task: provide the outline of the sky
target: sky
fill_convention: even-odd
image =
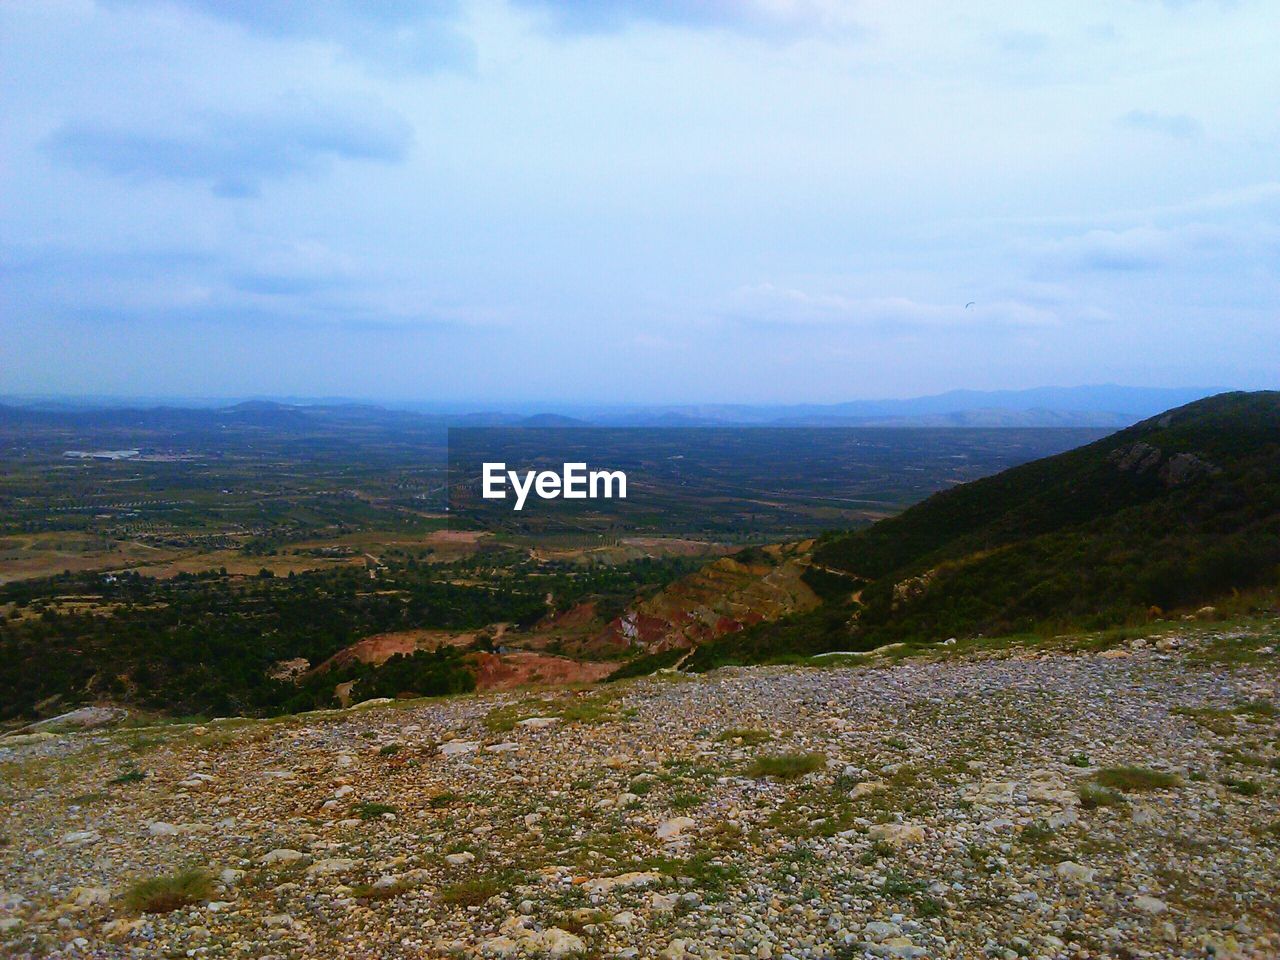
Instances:
[[[1280,386],[1280,8],[1273,0],[971,0],[456,0],[5,0],[0,5],[0,394],[338,396],[384,400],[642,402],[812,402],[1083,383],[1256,388]]]

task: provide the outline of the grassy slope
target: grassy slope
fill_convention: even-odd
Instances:
[[[1035,462],[939,494],[900,515],[861,531],[825,537],[815,549],[815,561],[829,582],[833,571],[846,576],[847,593],[823,584],[828,605],[809,614],[753,629],[699,651],[687,664],[696,670],[729,661],[753,661],[829,649],[867,649],[895,641],[1113,625],[1146,617],[1150,607],[1173,608],[1209,602],[1233,590],[1275,583],[1280,559],[1280,392],[1229,393],[1181,407],[1074,451]],[[1192,454],[1221,471],[1172,486],[1161,477],[1161,467],[1180,452]],[[1144,471],[1120,469],[1111,456],[1140,442],[1160,450],[1160,463]],[[924,574],[929,580],[913,598],[894,597],[894,586]],[[844,600],[854,588],[862,591],[859,605]]]

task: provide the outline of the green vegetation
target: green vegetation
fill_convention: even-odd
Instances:
[[[126,911],[134,914],[147,913],[166,913],[208,899],[212,894],[213,878],[205,869],[191,868],[173,874],[140,881],[132,885],[123,895],[123,905]]]
[[[1041,635],[1143,623],[1165,611],[1198,607],[1237,590],[1275,586],[1280,576],[1280,392],[1230,393],[1186,405],[1091,444],[941,492],[899,515],[854,532],[823,534],[814,552],[814,566],[849,583],[817,590],[827,602],[814,610],[750,628],[697,649],[685,669],[702,670],[733,663],[782,662],[829,650],[865,651],[896,642],[940,641],[949,637]]]
[[[216,571],[160,579],[136,575],[70,574],[0,585],[0,603],[13,602],[20,617],[0,620],[0,721],[32,715],[36,704],[50,698],[65,704],[106,697],[173,714],[272,715],[337,705],[332,695],[336,684],[355,681],[354,698],[446,695],[474,690],[475,674],[466,650],[451,646],[394,656],[379,667],[355,661],[294,681],[271,678],[274,663],[300,658],[315,666],[360,639],[374,634],[424,627],[470,631],[500,621],[531,624],[546,614],[548,593],[563,607],[603,594],[631,596],[645,584],[663,583],[689,570],[689,560],[641,560],[615,567],[585,568],[550,560],[529,569],[526,553],[510,551],[443,564],[421,565],[405,560],[385,563],[378,580],[351,566],[270,578],[228,576]],[[92,599],[93,610],[58,601],[68,596]],[[472,649],[489,650],[490,642],[482,637]]]
[[[796,779],[821,769],[825,764],[825,757],[815,753],[786,753],[761,756],[754,760],[747,771],[748,776],[756,778],[768,777],[778,779]]]
[[[1104,788],[1126,792],[1151,791],[1175,788],[1183,783],[1176,774],[1133,766],[1105,767],[1093,775],[1094,782]]]
[[[1243,796],[1258,796],[1262,791],[1262,786],[1255,781],[1242,780],[1237,778],[1225,777],[1221,782],[1231,790]]]
[[[461,907],[476,906],[503,892],[519,881],[512,871],[502,873],[472,878],[442,887],[438,894],[439,902]]]
[[[1095,783],[1086,783],[1079,786],[1080,806],[1087,810],[1108,806],[1121,806],[1127,803],[1122,793],[1114,789]]]
[[[730,728],[720,733],[716,738],[718,742],[737,742],[747,745],[756,745],[767,742],[772,739],[772,734],[765,730],[750,728]]]
[[[385,814],[396,814],[396,807],[382,803],[365,801],[357,804],[354,811],[359,818],[363,820],[370,820],[378,818]]]

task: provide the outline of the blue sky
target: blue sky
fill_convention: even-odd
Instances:
[[[1280,5],[1268,0],[1116,0],[1104,3],[758,0],[360,2],[350,0],[5,0],[0,22],[0,393],[343,395],[378,399],[646,401],[820,401],[1068,383],[1277,387],[1280,360]]]

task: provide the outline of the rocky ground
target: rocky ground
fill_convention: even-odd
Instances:
[[[585,691],[496,694],[390,704],[270,721],[28,734],[0,740],[0,954],[11,957],[347,958],[561,956],[711,958],[1280,956],[1280,655],[1275,654],[1276,624],[1171,630],[1160,641],[1112,641],[1044,652],[951,649],[949,658],[808,668],[728,669],[697,678],[663,676]]]

